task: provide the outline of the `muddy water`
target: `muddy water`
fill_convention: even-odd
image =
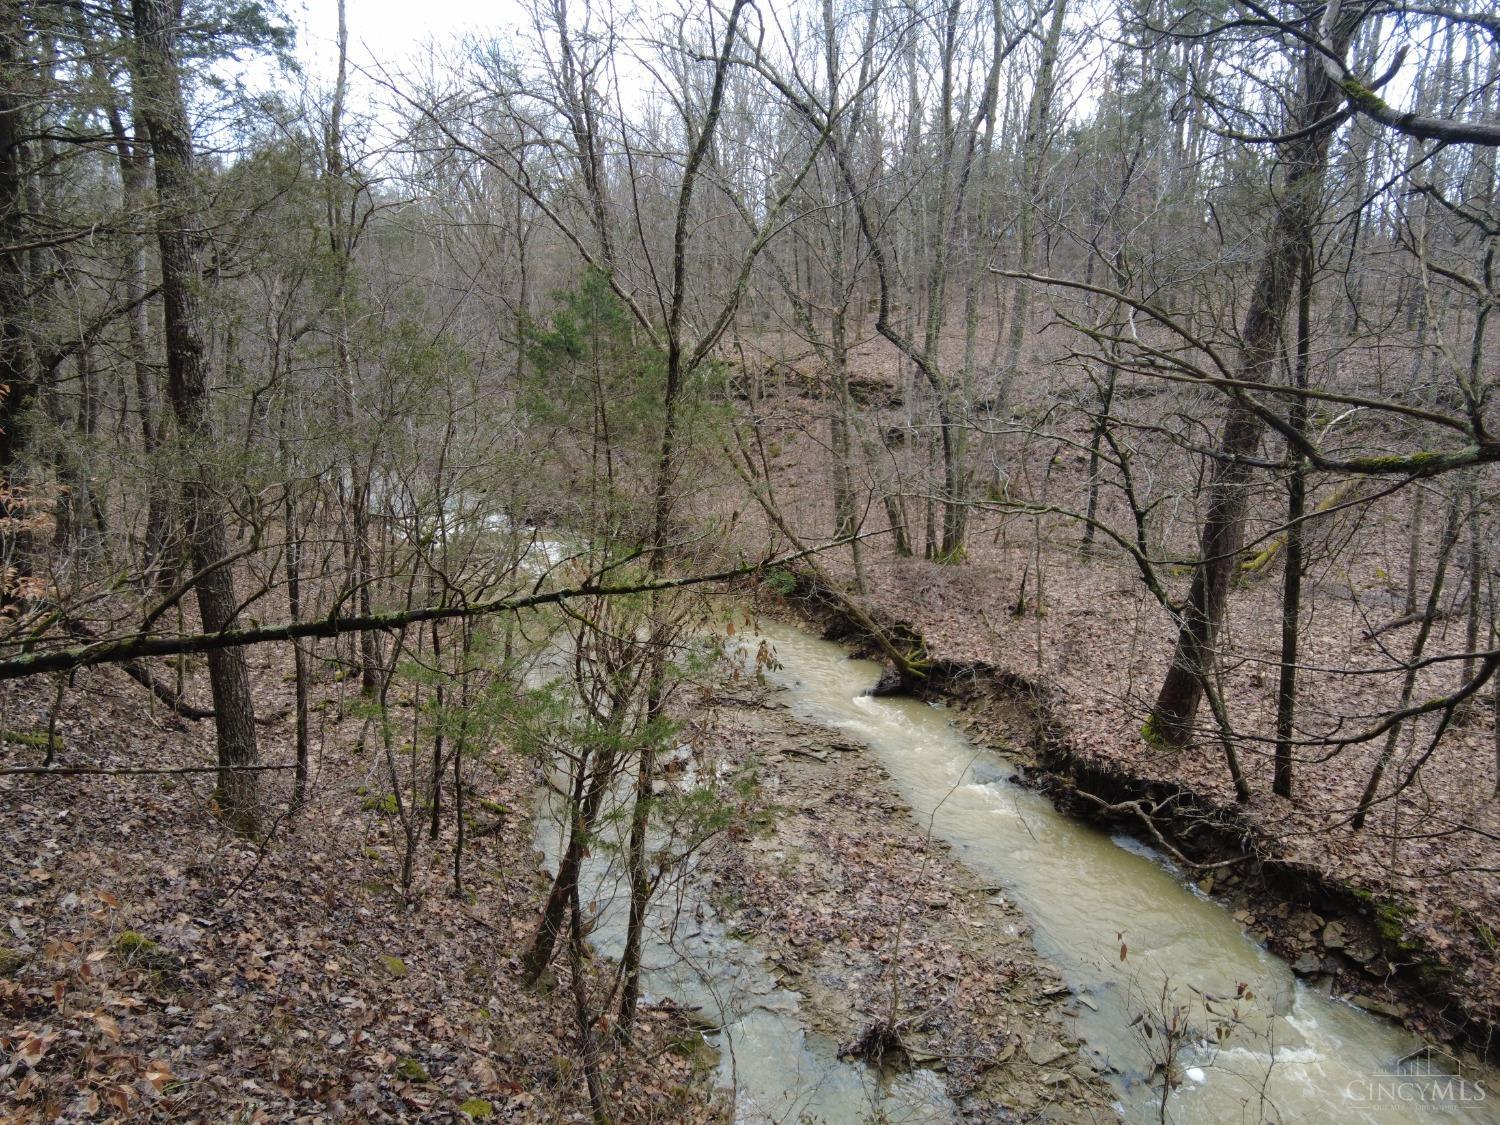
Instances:
[[[939,1077],[929,1071],[883,1075],[860,1063],[839,1058],[840,1045],[808,1028],[799,993],[782,986],[762,950],[729,932],[712,904],[708,879],[693,865],[658,890],[650,905],[642,958],[643,991],[648,1000],[667,1000],[698,1013],[707,1043],[718,1051],[716,1082],[732,1099],[734,1122],[752,1125],[774,1122],[848,1125],[872,1121],[932,1125],[955,1122],[958,1117]],[[623,957],[628,922],[629,886],[621,860],[628,826],[626,781],[613,809],[605,811],[597,840],[580,876],[581,899],[595,919],[588,939],[596,951],[617,961]],[[562,851],[567,804],[554,788],[544,787],[540,794],[535,836],[552,872]],[[534,687],[565,672],[558,651],[546,655],[529,678]],[[688,789],[696,784],[693,766],[674,783]]]
[[[1108,836],[1059,814],[1045,798],[1014,783],[1015,768],[1002,757],[977,748],[952,727],[944,710],[911,700],[868,697],[879,668],[792,627],[764,624],[782,668],[766,675],[786,688],[797,717],[835,730],[873,750],[921,822],[952,847],[956,857],[1020,906],[1034,927],[1034,941],[1080,998],[1078,1030],[1096,1061],[1108,1067],[1127,1121],[1157,1121],[1161,1111],[1158,1063],[1173,1049],[1182,1084],[1167,1097],[1167,1120],[1186,1123],[1339,1121],[1381,1123],[1500,1121],[1500,1082],[1492,1072],[1459,1084],[1428,1058],[1409,1059],[1423,1044],[1403,1028],[1322,994],[1298,981],[1285,963],[1252,940],[1224,908],[1191,889],[1159,856],[1128,838]],[[1176,1008],[1188,1030],[1175,1037],[1160,1034]]]
[[[643,952],[643,983],[648,1000],[670,999],[679,1006],[697,1010],[707,1031],[706,1040],[719,1051],[716,1084],[732,1094],[736,1123],[811,1122],[844,1125],[862,1122],[945,1123],[957,1119],[940,1079],[926,1071],[883,1077],[861,1063],[840,1060],[837,1044],[807,1028],[799,994],[781,986],[761,950],[727,932],[710,903],[705,881],[691,869],[675,885],[661,889],[648,911],[649,929]],[[628,917],[628,885],[618,864],[608,857],[615,847],[601,847],[588,862],[579,887],[584,901],[602,911],[589,939],[596,951],[617,960],[623,955]],[[561,852],[561,801],[549,791],[539,823],[538,842],[553,863]]]

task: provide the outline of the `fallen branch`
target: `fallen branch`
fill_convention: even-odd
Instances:
[[[1378,626],[1373,626],[1364,632],[1365,639],[1373,639],[1387,633],[1422,621],[1426,615],[1422,612],[1414,612],[1397,618]],[[1433,615],[1433,622],[1444,620],[1456,615],[1452,612],[1439,612]]]
[[[159,775],[236,772],[258,772],[296,769],[295,764],[270,765],[258,764],[256,765],[184,767],[79,767],[57,766],[13,767],[0,768],[0,776],[17,775],[49,775],[64,776],[87,775]]]
[[[216,717],[216,711],[211,708],[202,708],[191,704],[179,693],[169,686],[156,679],[140,660],[128,659],[121,662],[120,667],[133,680],[151,692],[154,697],[174,714],[182,718],[197,721],[209,720]],[[64,618],[66,631],[73,637],[93,643],[100,643],[99,635],[80,621]],[[256,715],[255,722],[260,725],[268,725],[283,720],[290,712],[290,708],[282,708],[278,712],[268,715]]]
[[[121,662],[121,668],[130,678],[151,692],[154,697],[174,714],[186,719],[201,720],[214,718],[214,712],[210,709],[198,708],[188,703],[178,692],[157,680],[140,660],[129,659]],[[82,622],[64,617],[66,632],[76,639],[95,644],[100,642],[99,635]]]
[[[749,698],[724,694],[716,694],[707,698],[706,703],[715,706],[741,707],[751,709],[774,710],[776,706],[763,700]]]
[[[16,679],[46,672],[58,672],[149,657],[209,652],[264,643],[311,638],[328,638],[350,633],[393,630],[419,623],[477,617],[560,604],[577,598],[621,596],[670,590],[746,577],[769,567],[783,566],[850,541],[846,538],[828,544],[806,548],[778,557],[710,574],[613,586],[598,585],[590,581],[574,587],[517,597],[513,595],[477,603],[428,606],[384,613],[324,617],[305,621],[175,636],[136,634],[86,645],[18,655],[0,661],[0,680]]]
[[[1224,860],[1207,863],[1192,861],[1164,837],[1151,815],[1160,806],[1155,806],[1148,812],[1143,801],[1138,799],[1119,803],[1110,803],[1095,795],[1075,787],[1074,792],[1097,806],[1101,812],[1112,814],[1132,814],[1144,824],[1158,845],[1183,867],[1193,870],[1205,871],[1234,865],[1248,861],[1251,856],[1239,856]]]
[[[1286,543],[1288,533],[1282,532],[1274,537],[1262,550],[1239,565],[1239,569],[1242,574],[1252,575],[1267,569],[1269,565],[1277,556]],[[1316,506],[1310,514],[1305,518],[1309,519],[1326,513],[1343,502],[1345,498],[1353,489],[1354,480],[1346,481]]]

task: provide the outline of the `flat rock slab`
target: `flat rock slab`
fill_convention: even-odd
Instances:
[[[1047,1039],[1037,1039],[1029,1042],[1026,1049],[1028,1057],[1033,1064],[1039,1066],[1048,1066],[1069,1054],[1068,1050],[1055,1040]]]

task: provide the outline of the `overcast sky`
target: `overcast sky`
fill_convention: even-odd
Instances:
[[[373,63],[400,64],[429,41],[450,42],[472,32],[482,37],[516,30],[524,19],[518,0],[345,0],[352,64],[365,67]],[[298,27],[298,56],[312,76],[331,75],[336,54],[337,10],[335,0],[287,0],[286,11]]]

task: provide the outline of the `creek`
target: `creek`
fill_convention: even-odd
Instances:
[[[1116,1108],[1128,1123],[1162,1119],[1162,1065],[1170,1052],[1180,1082],[1168,1095],[1165,1120],[1184,1123],[1330,1120],[1398,1125],[1421,1122],[1496,1122],[1500,1082],[1491,1071],[1461,1081],[1408,1030],[1310,987],[1161,855],[1128,836],[1107,834],[1056,810],[1047,798],[1021,785],[1013,762],[966,739],[944,708],[907,698],[870,696],[881,668],[793,626],[768,621],[734,639],[730,650],[750,668],[762,639],[773,647],[779,666],[763,670],[795,717],[867,748],[889,775],[917,823],[950,848],[953,857],[1022,909],[1039,952],[1055,966],[1079,1001],[1075,1031],[1117,1092]],[[938,1075],[922,1069],[894,1076],[839,1057],[839,1045],[810,1028],[800,994],[782,985],[766,952],[730,932],[713,906],[709,879],[693,862],[652,900],[642,969],[645,993],[700,1013],[707,1041],[719,1051],[716,1082],[732,1093],[736,1122],[949,1122],[958,1117]],[[579,886],[596,917],[589,939],[598,952],[618,959],[624,948],[628,895],[618,842],[605,839],[587,862]],[[539,797],[537,843],[554,866],[561,851],[564,801],[549,787]]]
[[[1159,1064],[1171,1049],[1183,1082],[1168,1095],[1167,1120],[1187,1123],[1329,1120],[1378,1123],[1499,1122],[1500,1081],[1491,1071],[1462,1082],[1407,1029],[1311,988],[1245,930],[1225,907],[1198,891],[1162,856],[1129,837],[1109,835],[1056,810],[1046,797],[1018,784],[1016,767],[1003,756],[976,746],[954,727],[945,709],[907,698],[869,696],[881,669],[795,627],[767,622],[760,627],[782,666],[765,674],[784,690],[794,715],[867,747],[878,759],[920,823],[951,848],[954,857],[1018,904],[1033,927],[1033,940],[1080,999],[1076,1032],[1115,1085],[1123,1118],[1134,1123],[1160,1120]],[[1159,1031],[1176,1007],[1187,1030],[1173,1037]]]

